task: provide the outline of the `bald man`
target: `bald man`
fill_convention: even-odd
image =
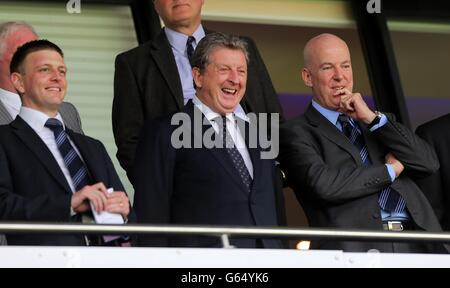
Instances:
[[[343,40],[333,34],[322,34],[308,41],[304,49],[304,67],[301,72],[301,76],[306,86],[312,89],[313,99],[305,114],[282,125],[280,133],[280,162],[286,173],[289,184],[294,190],[304,209],[311,227],[328,228],[401,231],[415,230],[442,231],[433,211],[424,194],[410,179],[410,175],[425,175],[436,171],[439,166],[437,158],[431,147],[398,122],[393,115],[370,110],[364,101],[360,93],[354,92],[351,59],[348,47]],[[344,242],[325,240],[312,242],[312,248],[362,252],[375,249],[382,252],[446,252],[443,245],[420,244],[416,243],[360,242]]]

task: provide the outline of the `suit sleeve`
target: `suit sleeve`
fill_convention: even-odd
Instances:
[[[280,161],[283,169],[286,173],[289,184],[296,192],[310,198],[314,198],[320,201],[332,203],[344,203],[351,200],[373,194],[388,186],[391,182],[390,178],[385,165],[357,166],[356,167],[343,164],[338,168],[332,167],[325,162],[320,151],[321,148],[314,145],[304,134],[304,130],[296,131],[291,127],[287,127],[283,125],[280,131]]]
[[[121,166],[125,169],[129,177],[134,160],[135,152],[138,141],[139,133],[142,128],[144,119],[143,104],[141,98],[141,91],[139,91],[136,75],[133,73],[131,65],[124,54],[116,57],[115,65],[114,88],[114,95],[112,111],[112,125],[116,144],[118,148],[117,157]]]
[[[55,196],[44,191],[33,191],[26,195],[35,195],[25,197],[14,192],[14,186],[10,169],[9,170],[8,158],[2,146],[0,146],[0,219],[4,221],[37,221],[60,222],[69,222],[70,216],[71,195],[66,193],[61,193],[61,195]],[[41,189],[38,187],[30,187],[30,189]]]
[[[70,129],[80,134],[84,134],[82,130],[82,125],[80,116],[77,109],[76,108],[73,104],[68,102],[64,102],[60,107],[60,111],[61,115],[63,118],[65,123],[68,127]]]
[[[439,161],[433,148],[426,142],[400,123],[396,122],[395,117],[391,114],[387,114],[388,122],[383,126],[373,132],[373,135],[385,146],[388,151],[392,152],[399,161],[405,166],[405,170],[403,173],[416,177],[423,177],[431,174],[435,172],[439,169]]]
[[[162,125],[156,120],[150,122],[144,127],[136,153],[136,161],[133,174],[135,180],[133,184],[135,189],[134,206],[138,221],[138,223],[151,224],[166,224],[170,223],[170,200],[172,192],[173,175],[175,156],[175,152],[170,142],[170,136],[169,129]],[[156,237],[141,235],[138,240],[139,246],[168,246],[168,240],[163,237]]]
[[[276,92],[269,74],[265,64],[253,39],[246,37],[245,39],[248,45],[248,49],[250,53],[250,65],[254,66],[257,72],[258,77],[263,95],[259,95],[264,99],[266,111],[264,112],[271,113],[280,113],[280,121],[283,122],[284,121],[282,109],[279,100],[278,96]]]
[[[126,193],[126,192],[120,179],[115,169],[111,159],[108,154],[105,147],[104,146],[99,140],[98,143],[100,150],[103,156],[105,166],[104,166],[107,172],[108,178],[108,183],[104,183],[108,186],[106,187],[108,188],[112,187],[115,191],[122,191]],[[130,208],[130,212],[128,216],[128,222],[131,223],[136,222],[136,216],[132,208],[131,210]],[[131,201],[129,204],[131,208]],[[127,193],[128,197],[130,196]]]
[[[443,219],[445,208],[445,199],[444,194],[445,194],[442,177],[446,177],[446,175],[440,175],[444,171],[440,170],[438,172],[434,173],[427,177],[421,177],[414,179],[424,193],[428,199],[436,214],[441,224]],[[416,131],[417,135],[424,139],[431,145],[436,148],[435,137],[424,126],[420,126]]]

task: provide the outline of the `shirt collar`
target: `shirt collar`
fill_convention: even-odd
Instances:
[[[189,36],[171,29],[165,26],[164,30],[169,42],[172,47],[173,48],[179,52],[179,53],[184,54],[184,53],[186,49],[186,44]],[[193,34],[192,36],[195,38],[194,47],[195,48],[199,42],[199,41],[205,37],[205,32],[201,24],[200,24]]]
[[[50,129],[46,127],[45,128],[45,123],[50,117],[46,114],[37,110],[27,107],[22,106],[20,110],[19,115],[27,124],[31,126],[31,128],[39,134],[39,133],[45,129]],[[54,118],[55,118],[59,120],[62,124],[64,129],[65,129],[64,121],[63,120],[59,112]]]
[[[206,105],[195,95],[193,99],[193,103],[205,116],[210,122],[214,121],[214,119],[222,116],[218,113],[212,110]],[[234,121],[234,117],[240,118],[240,119],[249,123],[250,121],[249,117],[245,114],[245,112],[240,104],[238,104],[233,113],[227,113],[226,116],[228,120]]]
[[[334,125],[336,126],[338,122],[338,118],[341,113],[333,110],[328,109],[323,107],[318,103],[316,101],[312,100],[312,106],[322,115],[329,121]]]
[[[14,93],[4,89],[0,88],[0,100],[5,104],[7,104],[17,109],[17,111],[19,111],[22,104],[20,97],[17,93]]]

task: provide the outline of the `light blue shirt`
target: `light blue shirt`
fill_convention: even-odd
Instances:
[[[312,101],[312,105],[315,109],[335,126],[342,132],[342,126],[338,119],[338,118],[341,113],[336,111],[325,108],[313,100]],[[387,211],[381,209],[381,216],[384,221],[389,220],[404,220],[409,219],[407,212],[401,213],[391,213]],[[383,126],[387,123],[387,117],[383,114],[381,117],[380,121],[377,125],[373,126],[370,130],[372,132],[378,129]],[[391,164],[385,164],[386,166],[392,182],[394,181],[396,177],[394,169]],[[354,126],[356,124],[351,117],[350,120]]]
[[[192,70],[187,54],[186,44],[189,36],[165,27],[164,30],[172,49],[173,54],[176,62],[182,86],[184,102],[185,105],[189,100],[194,98],[195,92],[193,83]],[[205,33],[202,25],[200,25],[193,34],[193,36],[196,40],[192,43],[195,50],[200,40],[205,37]]]

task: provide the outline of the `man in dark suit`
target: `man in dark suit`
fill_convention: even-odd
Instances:
[[[416,179],[416,181],[423,191],[427,192],[426,194],[430,203],[434,209],[441,224],[444,230],[449,231],[450,229],[450,182],[450,133],[448,133],[450,126],[450,113],[422,125],[417,128],[416,133],[434,147],[440,162],[440,170],[428,177]]]
[[[98,212],[107,212],[120,214],[125,218],[130,214],[130,205],[121,183],[103,145],[98,141],[65,128],[64,121],[58,111],[67,91],[66,72],[62,51],[54,44],[46,40],[36,40],[23,45],[15,53],[10,66],[12,83],[21,96],[22,104],[19,114],[10,124],[0,127],[0,219],[4,221],[80,222],[92,213],[91,207]],[[77,235],[44,235],[8,234],[7,239],[9,245],[58,245],[73,246],[93,244],[84,241],[89,238]],[[115,192],[109,194],[107,187],[113,188]]]
[[[112,114],[112,123],[115,140],[118,149],[117,157],[121,165],[125,170],[129,179],[134,183],[130,172],[133,164],[136,148],[141,130],[145,121],[176,112],[182,111],[188,100],[192,99],[195,93],[189,59],[199,42],[209,31],[205,30],[201,24],[201,9],[205,0],[188,0],[181,2],[173,0],[153,0],[154,7],[164,22],[165,26],[154,40],[117,56],[114,83],[114,96]],[[264,63],[253,40],[247,37],[241,37],[247,43],[249,55],[248,77],[246,93],[241,102],[244,112],[267,113],[282,113],[278,98]],[[286,225],[286,220],[281,175],[277,170],[275,182],[277,193],[277,210],[279,215],[280,225]]]
[[[240,104],[246,90],[248,67],[248,55],[245,42],[240,38],[219,33],[210,33],[200,42],[192,58],[193,76],[196,87],[196,94],[179,113],[148,122],[142,133],[136,154],[136,163],[134,167],[135,209],[139,223],[265,226],[277,226],[277,221],[273,180],[275,169],[273,159],[263,159],[259,145],[253,147],[247,133],[256,123],[251,122]],[[139,246],[162,246],[215,247],[220,246],[218,237],[199,237],[159,238],[139,237]],[[232,239],[231,244],[240,248],[282,248],[279,240]],[[244,124],[239,127],[236,123]]]
[[[23,44],[37,39],[38,37],[32,26],[24,22],[7,22],[3,23],[0,23],[0,125],[5,125],[13,121],[19,112],[21,105],[20,97],[17,93],[10,79],[10,73],[9,68],[11,60],[17,48],[23,45]],[[59,110],[64,121],[69,128],[78,133],[82,133],[81,122],[78,112],[72,104],[67,102],[63,102],[60,107]],[[6,238],[2,235],[0,235],[0,245],[6,245]]]
[[[195,94],[189,61],[189,56],[194,50],[198,43],[208,32],[201,24],[201,10],[204,0],[188,0],[181,2],[173,0],[153,0],[155,8],[164,22],[165,26],[154,40],[117,56],[115,65],[114,96],[112,115],[113,130],[116,144],[118,148],[117,157],[121,165],[127,172],[129,177],[141,129],[145,121],[176,112],[182,111],[185,105]],[[249,56],[248,79],[247,92],[241,103],[246,112],[267,113],[281,113],[281,106],[267,70],[253,40],[247,37],[242,37],[248,44]]]
[[[329,34],[322,34],[310,40],[306,45],[304,51],[305,67],[302,71],[302,77],[305,84],[313,90],[313,100],[305,114],[283,125],[280,131],[280,161],[287,174],[287,178],[303,208],[312,227],[399,231],[412,230],[442,231],[433,211],[424,194],[409,177],[430,174],[438,169],[439,165],[435,154],[430,146],[405,127],[396,121],[393,115],[371,111],[359,93],[353,93],[353,77],[349,50],[345,42],[336,36]],[[443,245],[435,246],[409,243],[365,242],[313,241],[312,248],[333,249],[341,249],[347,251],[367,251],[373,248],[383,252],[419,252],[434,251],[443,252]]]

